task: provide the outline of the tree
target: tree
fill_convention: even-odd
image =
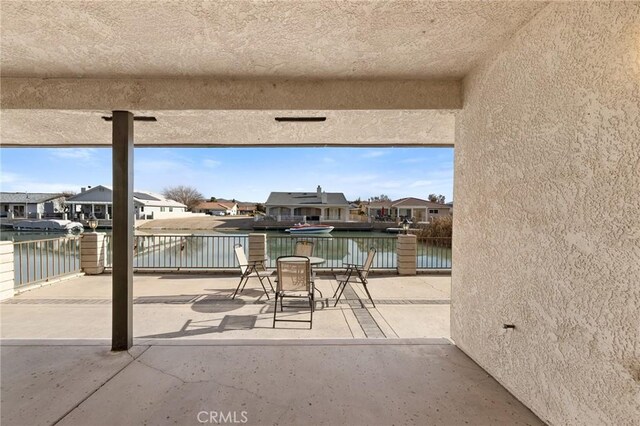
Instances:
[[[370,198],[369,199],[370,202],[376,202],[391,201],[391,200],[387,195],[383,194],[380,194],[382,195],[372,197]]]
[[[217,198],[212,196],[211,198],[210,196],[210,202],[216,202],[217,200]]]
[[[445,196],[443,195],[429,194],[428,199],[431,202],[442,204],[446,203],[445,202]]]
[[[188,211],[192,211],[199,203],[203,201],[204,197],[198,190],[192,187],[181,185],[178,186],[165,188],[162,193],[166,198],[173,200],[186,205]]]
[[[65,190],[60,193],[60,194],[63,198],[60,203],[59,206],[61,212],[68,212],[70,207],[68,203],[67,202],[67,198],[69,198],[77,194],[76,193],[76,192],[72,190]]]
[[[260,203],[257,203],[256,206],[256,211],[264,213],[266,212],[266,209],[264,205]]]

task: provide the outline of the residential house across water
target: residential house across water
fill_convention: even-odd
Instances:
[[[203,202],[195,207],[194,212],[210,214],[215,216],[234,215],[238,215],[238,204],[234,202],[227,202],[209,201],[207,202]]]
[[[255,214],[257,210],[257,205],[254,203],[238,203],[238,214],[243,215],[248,215]]]
[[[453,207],[450,205],[436,203],[413,197],[407,197],[392,201],[382,201],[369,203],[366,207],[367,216],[380,220],[398,221],[407,218],[415,222],[427,222],[431,217],[449,216]]]
[[[292,217],[313,221],[347,221],[349,217],[350,204],[348,203],[344,194],[339,192],[324,192],[320,185],[315,192],[271,192],[265,204],[266,211],[266,215],[278,218],[278,220],[285,220]]]
[[[44,218],[51,217],[62,218],[65,206],[65,198],[63,194],[57,193],[40,193],[18,192],[0,192],[0,216],[10,218]]]
[[[81,188],[81,192],[67,199],[67,204],[69,205],[70,219],[77,219],[86,218],[93,214],[99,219],[110,219],[112,214],[112,190],[109,186],[99,185],[94,187]],[[191,214],[186,211],[186,205],[173,200],[166,199],[162,195],[144,191],[134,191],[133,196],[135,215],[137,219],[153,219],[177,217]]]

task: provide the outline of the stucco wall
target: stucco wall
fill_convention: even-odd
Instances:
[[[638,424],[640,417],[640,3],[579,3],[551,3],[494,55],[466,78],[464,108],[457,117],[454,191],[455,199],[451,336],[460,347],[549,424]],[[514,323],[517,329],[501,332],[502,323]]]

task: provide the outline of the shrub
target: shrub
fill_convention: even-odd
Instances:
[[[418,239],[444,238],[442,241],[433,241],[434,245],[439,245],[441,244],[450,248],[451,244],[453,217],[451,216],[444,216],[440,217],[433,217],[428,224],[420,225],[416,233]]]

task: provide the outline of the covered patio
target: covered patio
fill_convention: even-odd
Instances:
[[[542,424],[539,419],[449,341],[450,276],[376,277],[369,280],[376,307],[372,307],[359,287],[347,289],[347,298],[335,307],[325,299],[319,298],[313,329],[294,323],[280,323],[272,329],[273,300],[267,301],[257,282],[251,283],[236,301],[229,299],[239,277],[212,275],[164,275],[138,274],[134,281],[134,345],[129,352],[110,352],[110,276],[80,276],[24,293],[1,303],[3,369],[1,379],[4,424],[19,424],[27,417],[30,424],[98,425],[160,423],[194,424],[211,423],[230,416],[247,424],[411,424]],[[329,295],[336,286],[335,280],[323,276],[317,280],[320,290]],[[33,401],[49,401],[33,411]]]
[[[548,424],[635,424],[640,416],[640,349],[637,326],[640,322],[640,192],[640,121],[640,4],[636,2],[404,2],[246,1],[118,2],[53,2],[16,0],[2,3],[1,135],[3,147],[111,147],[113,162],[113,263],[110,298],[108,285],[67,286],[71,294],[97,303],[29,304],[27,294],[2,307],[3,335],[41,336],[31,340],[2,339],[2,423],[119,424],[203,423],[198,413],[246,411],[250,422],[278,424],[355,424],[378,423],[459,424],[535,424],[540,421],[514,399],[518,398]],[[199,347],[194,337],[268,332],[266,304],[253,304],[258,295],[248,293],[241,308],[225,312],[197,312],[218,306],[216,288],[198,284],[184,292],[189,302],[160,304],[168,319],[153,316],[158,307],[136,302],[155,295],[138,293],[133,284],[133,198],[134,146],[455,146],[453,260],[450,322],[453,345],[423,341],[357,338],[346,306],[318,311],[318,324],[330,324],[347,339],[254,342],[208,339]],[[43,335],[59,336],[46,313],[57,309],[55,321],[63,329],[86,337],[70,342],[49,340]],[[392,314],[383,303],[373,318],[383,334],[385,321],[398,335]],[[160,296],[179,301],[183,293],[173,288]],[[430,326],[428,320],[416,318],[416,334]],[[234,310],[246,317],[221,323]],[[170,346],[158,336],[169,334],[179,345]],[[250,316],[255,327],[240,330]],[[62,321],[75,313],[84,321]]]
[[[163,343],[137,345],[127,352],[111,352],[110,347],[76,341],[44,346],[10,342],[2,345],[3,370],[2,379],[2,424],[24,424],[27,418],[30,425],[104,425],[173,424],[188,425],[224,423],[221,418],[251,425],[277,424],[354,425],[389,424],[487,425],[491,424],[542,425],[541,421],[468,357],[453,345],[427,339],[409,340],[321,340],[306,340],[304,344],[288,340],[247,340]]]

